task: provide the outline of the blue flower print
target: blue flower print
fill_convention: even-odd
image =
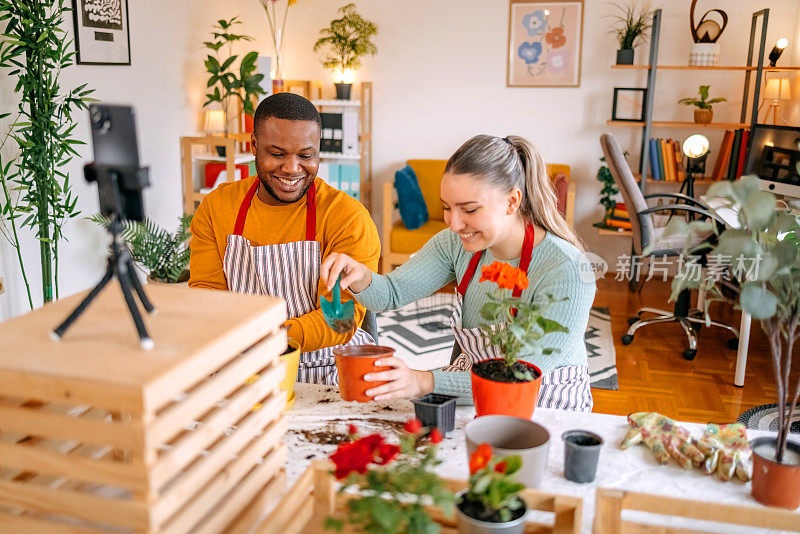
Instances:
[[[537,63],[542,50],[542,44],[539,42],[523,42],[518,49],[518,56],[524,60],[528,65]]]
[[[546,27],[546,20],[544,12],[541,9],[525,15],[522,22],[523,26],[531,37],[538,35],[544,31]]]

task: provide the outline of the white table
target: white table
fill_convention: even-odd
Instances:
[[[625,435],[628,427],[625,417],[604,414],[569,412],[550,409],[537,408],[532,419],[549,429],[551,440],[548,462],[541,489],[550,492],[581,497],[584,503],[583,532],[590,532],[594,513],[595,490],[599,486],[748,506],[759,506],[750,495],[750,483],[722,482],[714,476],[703,475],[699,470],[684,470],[676,464],[659,465],[645,447],[638,446],[622,451],[617,446]],[[413,416],[413,406],[410,401],[358,403],[341,401],[337,388],[297,383],[296,388],[297,402],[289,412],[289,432],[286,438],[289,450],[287,466],[288,486],[292,485],[313,459],[325,459],[335,450],[335,446],[309,443],[297,431],[325,429],[331,420],[339,420],[339,432],[345,433],[346,425],[352,422],[364,433],[380,432],[390,439],[394,434],[381,421],[405,422]],[[605,440],[595,481],[588,484],[576,484],[563,477],[563,444],[560,437],[564,431],[577,428],[588,429],[602,436]],[[437,470],[441,476],[466,480],[468,476],[467,454],[462,429],[475,415],[473,406],[458,406],[456,416],[456,429],[442,441],[439,457],[445,461]],[[699,439],[705,428],[703,424],[681,423]],[[736,530],[726,525],[719,532],[753,532],[753,528]],[[750,438],[774,433],[750,430]]]

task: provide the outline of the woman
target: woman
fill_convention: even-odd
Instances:
[[[383,358],[375,363],[379,366],[391,366],[390,370],[371,373],[364,377],[369,381],[389,381],[366,392],[377,400],[413,397],[431,392],[458,395],[461,401],[471,400],[470,363],[489,358],[488,341],[480,329],[480,311],[495,285],[478,281],[481,266],[502,261],[526,271],[530,283],[520,298],[545,303],[548,294],[565,301],[552,304],[545,315],[570,329],[568,333],[550,333],[543,340],[545,346],[558,349],[551,354],[521,357],[540,368],[543,374],[538,406],[591,412],[592,405],[584,337],[595,289],[594,279],[579,276],[579,263],[583,257],[580,239],[557,211],[557,202],[540,152],[526,139],[516,136],[502,138],[480,134],[463,144],[448,161],[441,183],[441,200],[448,228],[432,237],[414,257],[388,275],[380,276],[346,255],[333,253],[321,265],[321,277],[330,289],[341,272],[341,288],[349,288],[359,302],[375,312],[396,309],[429,295],[455,279],[459,283],[456,309],[450,321],[455,337],[464,352],[453,365],[432,371],[414,371],[397,357]]]

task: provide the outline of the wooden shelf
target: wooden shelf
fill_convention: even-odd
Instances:
[[[679,185],[683,183],[683,179],[674,181],[660,180],[655,180],[651,178],[647,178],[647,184],[675,184]],[[694,180],[695,185],[709,185],[717,182],[706,177]],[[632,173],[637,183],[640,183],[641,177],[640,173]]]
[[[604,236],[625,236],[627,237],[632,236],[632,232],[628,230],[622,229],[618,231],[607,229],[597,228],[599,235]]]
[[[749,128],[750,125],[746,123],[718,123],[702,124],[686,121],[654,121],[650,124],[654,127],[679,128],[695,128],[718,129],[733,129]],[[636,126],[641,127],[645,125],[645,121],[630,121],[608,120],[606,124],[613,126],[624,126],[629,127]]]
[[[662,66],[658,65],[656,70],[689,70],[734,71],[756,71],[758,66],[699,66],[677,65],[668,65]],[[649,70],[649,65],[612,65],[611,69],[634,70]],[[771,67],[763,66],[762,71],[800,71],[800,67]]]

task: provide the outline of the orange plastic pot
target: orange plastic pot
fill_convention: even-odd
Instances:
[[[766,437],[753,439],[750,443],[753,454],[753,471],[751,492],[754,498],[761,504],[794,510],[800,506],[800,444],[788,441],[783,458],[784,463],[777,463],[774,459],[777,442],[775,438]]]
[[[541,372],[539,368],[532,364],[522,361],[537,373],[538,377],[534,380],[529,382],[515,383],[498,382],[478,376],[473,370],[471,375],[472,381],[473,398],[477,416],[492,415],[507,415],[530,420],[536,406],[541,383]]]
[[[343,400],[348,401],[369,402],[373,398],[366,395],[366,391],[386,383],[385,381],[378,381],[368,382],[363,379],[366,374],[391,369],[387,366],[375,366],[375,361],[384,357],[390,357],[394,355],[395,349],[389,347],[373,345],[356,345],[335,347],[333,351],[339,375],[339,384],[340,394]]]

